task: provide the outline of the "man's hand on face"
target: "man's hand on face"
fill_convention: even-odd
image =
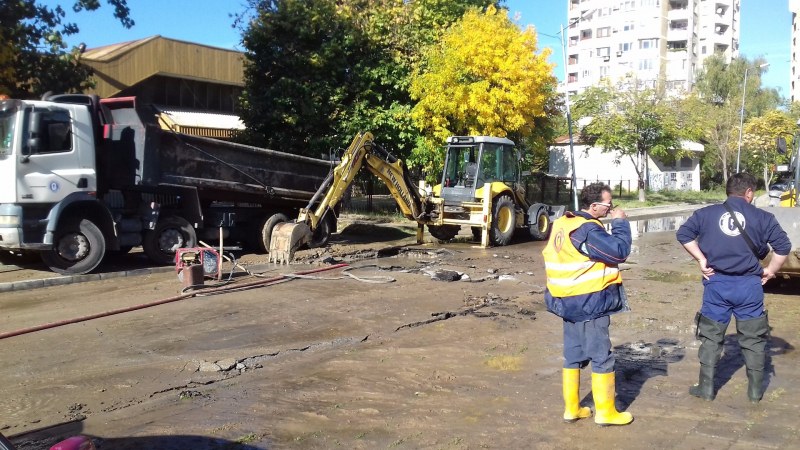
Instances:
[[[620,218],[621,219],[625,219],[627,218],[627,214],[620,208],[616,208],[610,211],[610,215],[612,219],[616,219]]]

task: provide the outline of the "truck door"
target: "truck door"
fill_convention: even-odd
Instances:
[[[77,109],[82,107],[51,107],[44,108],[38,107],[26,110],[23,148],[19,160],[19,176],[16,182],[21,203],[56,203],[75,191],[96,191],[96,181],[92,124],[88,112]]]

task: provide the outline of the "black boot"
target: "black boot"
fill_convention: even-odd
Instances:
[[[700,363],[699,383],[689,388],[689,394],[709,401],[714,400],[716,394],[714,388],[714,378],[716,367],[722,352],[725,332],[727,328],[727,324],[720,323],[712,320],[698,313],[697,316],[697,336],[701,341],[701,345],[698,351],[698,356]]]
[[[748,398],[753,403],[758,403],[761,399],[763,395],[763,383],[766,355],[766,347],[769,330],[768,319],[766,315],[754,319],[742,320],[737,320],[736,324],[738,339],[745,362],[748,381]]]

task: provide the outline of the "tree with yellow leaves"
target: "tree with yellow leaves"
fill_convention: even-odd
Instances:
[[[440,165],[442,157],[440,147],[449,135],[488,135],[528,140],[541,130],[541,119],[548,117],[548,107],[554,104],[556,80],[553,74],[553,65],[547,62],[549,48],[538,52],[536,31],[530,27],[523,31],[509,19],[506,10],[489,6],[484,13],[474,9],[469,11],[443,35],[442,40],[427,50],[420,69],[414,75],[410,91],[413,99],[418,101],[412,110],[412,119],[424,137],[412,154],[410,164],[422,166],[431,176]]]

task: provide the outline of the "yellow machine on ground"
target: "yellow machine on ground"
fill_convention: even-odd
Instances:
[[[778,167],[782,182],[771,185],[769,192],[769,206],[764,208],[775,216],[781,226],[786,232],[794,248],[778,273],[780,275],[796,277],[800,275],[800,205],[797,200],[797,188],[800,184],[800,164],[798,164],[798,157],[800,153],[800,131],[794,137],[794,149],[788,148],[784,138],[778,138],[778,151],[785,154],[787,151],[791,151],[791,157],[788,166]],[[761,263],[768,264],[770,256]]]
[[[445,169],[440,182],[429,193],[422,187],[415,187],[405,164],[374,142],[372,134],[367,132],[356,136],[341,159],[295,222],[277,224],[273,231],[269,250],[271,262],[291,262],[296,250],[306,245],[313,247],[325,242],[332,229],[334,209],[363,165],[387,185],[401,212],[406,218],[417,222],[417,241],[421,243],[425,224],[433,237],[446,241],[454,238],[463,225],[470,226],[475,237],[479,238],[483,247],[508,245],[516,229],[526,228],[534,239],[547,239],[552,221],[564,212],[565,206],[553,206],[540,202],[546,192],[551,192],[555,178],[540,174],[521,174],[519,167],[520,156],[512,141],[502,138],[483,136],[461,136],[448,138]]]

